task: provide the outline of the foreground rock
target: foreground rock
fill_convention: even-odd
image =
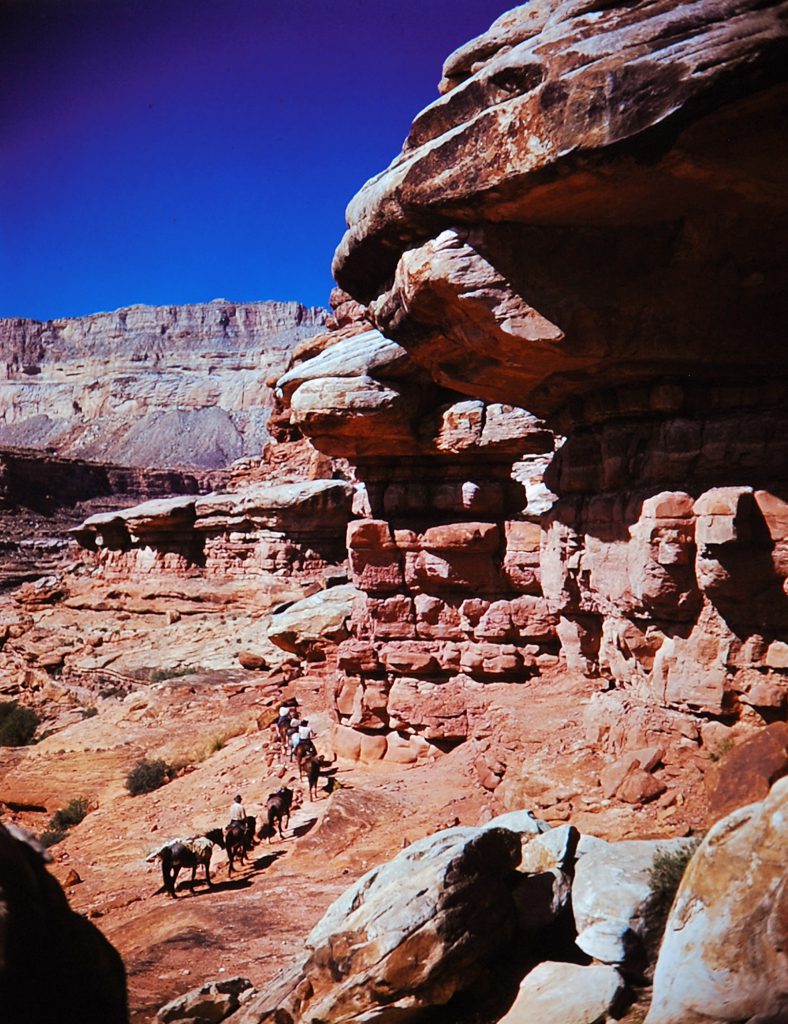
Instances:
[[[765,1024],[775,1024],[788,1018],[788,879],[784,854],[788,846],[788,779],[780,779],[762,802],[742,807],[717,823],[708,833],[686,871],[670,914],[655,971],[653,1003],[646,1024],[701,1024],[750,1020]]]
[[[253,999],[233,1020],[239,1024],[307,1020],[394,1022],[404,1017],[427,1020],[430,1009],[446,1004],[458,990],[469,988],[514,935],[515,917],[507,881],[520,859],[520,839],[508,830],[449,829],[414,844],[387,864],[368,873],[333,905],[306,941],[309,954],[301,969],[282,981],[279,987]]]
[[[527,975],[520,987],[517,998],[508,1013],[501,1019],[500,1024],[544,1024],[549,1020],[553,1024],[596,1024],[607,1019],[608,1011],[612,1010],[623,989],[623,981],[615,968],[602,965],[584,967],[575,964],[546,962],[540,965]]]
[[[156,1019],[163,1024],[195,1024],[218,1024],[238,1008],[242,999],[247,996],[252,988],[251,982],[247,978],[237,977],[208,983],[168,1003],[157,1012]]]
[[[679,854],[688,844],[687,840],[678,839],[669,841],[626,841],[613,843],[597,840],[578,858],[572,890],[572,905],[578,933],[576,941],[579,948],[596,960],[634,970],[643,970],[659,941],[662,922],[657,914],[650,876],[656,854]]]
[[[79,1021],[88,1024],[127,1024],[125,972],[120,956],[99,931],[82,916],[72,911],[58,883],[45,869],[41,850],[21,833],[0,826],[0,1001],[4,1020],[11,1024],[50,1024],[52,1020]]]

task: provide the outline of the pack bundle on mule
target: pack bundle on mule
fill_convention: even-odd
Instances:
[[[284,838],[282,827],[284,818],[284,827],[288,827],[293,797],[293,790],[287,787],[281,787],[279,790],[269,796],[266,802],[266,814],[267,820],[260,831],[260,838],[267,836],[270,842],[278,828],[280,838]]]
[[[214,848],[218,846],[224,850],[225,844],[222,828],[216,828],[200,836],[183,839],[172,840],[148,856],[147,861],[151,862],[157,858],[161,859],[163,882],[166,892],[175,899],[176,895],[175,884],[181,868],[191,868],[192,874],[190,885],[194,887],[197,867],[203,865],[205,872],[205,879],[209,889],[212,885],[210,874],[210,863]]]
[[[256,817],[248,814],[243,820],[231,822],[225,829],[224,837],[226,850],[229,862],[228,873],[231,874],[236,860],[245,865],[246,859],[246,854],[251,851],[255,841]]]

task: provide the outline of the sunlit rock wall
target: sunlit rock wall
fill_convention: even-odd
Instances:
[[[644,705],[756,724],[785,716],[788,660],[786,455],[788,412],[783,332],[788,312],[786,146],[787,4],[741,0],[678,4],[665,0],[641,4],[538,1],[508,11],[485,34],[453,54],[445,64],[441,98],[417,116],[400,157],[364,186],[348,207],[349,228],[333,264],[339,285],[367,307],[367,317],[434,382],[479,402],[527,408],[567,438],[545,477],[558,500],[545,515],[540,563],[543,617],[554,617],[566,666],[601,679]],[[405,552],[402,571],[429,575],[442,554]],[[478,572],[484,573],[487,534],[481,531],[463,550],[479,550]],[[509,635],[516,646],[529,636],[518,622]],[[399,551],[396,534],[379,546]]]

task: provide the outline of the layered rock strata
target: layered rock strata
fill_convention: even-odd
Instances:
[[[400,156],[361,190],[348,209],[349,228],[333,264],[339,285],[367,307],[367,317],[439,388],[450,388],[489,408],[499,402],[532,410],[569,438],[547,471],[547,482],[559,498],[547,515],[539,564],[542,618],[553,618],[566,664],[624,690],[634,702],[676,711],[676,736],[683,712],[759,723],[786,715],[788,621],[788,507],[785,489],[788,430],[782,327],[788,314],[785,247],[788,207],[784,130],[788,4],[739,0],[675,5],[667,0],[642,5],[545,1],[518,6],[446,61],[442,97],[418,115]],[[333,393],[327,403],[374,403],[380,423],[397,407],[399,362],[384,386],[367,382]],[[320,446],[328,442],[316,411],[319,385],[305,382],[291,405]],[[350,543],[393,556],[399,540],[368,528]],[[481,530],[455,545],[467,557],[497,543]],[[392,606],[385,614],[418,633],[418,612]],[[421,558],[419,571],[427,576],[449,541]],[[514,621],[502,629],[517,645],[529,633]]]
[[[103,580],[160,574],[227,579],[317,571],[345,563],[344,532],[350,513],[353,486],[343,481],[321,480],[279,485],[256,485],[235,493],[213,493],[201,496],[188,495],[149,501],[133,507],[92,516],[72,532],[83,548],[96,553],[98,570]]]
[[[295,302],[236,303],[218,299],[211,303],[174,307],[136,306],[86,317],[42,322],[19,319],[0,319],[0,356],[3,384],[0,400],[0,444],[53,449],[60,455],[138,466],[179,466],[224,467],[238,457],[258,454],[268,437],[266,424],[270,409],[270,394],[263,385],[268,377],[281,374],[295,345],[321,330],[326,315],[323,309],[308,309]]]
[[[347,539],[351,579],[360,592],[352,615],[352,636],[339,647],[340,672],[332,699],[337,720],[336,747],[340,753],[367,761],[382,757],[403,762],[455,744],[478,732],[489,710],[491,683],[523,683],[557,658],[556,620],[542,600],[538,562],[540,530],[535,517],[550,497],[540,489],[541,472],[552,456],[555,438],[536,418],[519,408],[463,398],[435,384],[400,346],[372,328],[357,333],[346,333],[310,359],[296,364],[277,383],[277,394],[294,424],[323,451],[350,460],[358,484]]]

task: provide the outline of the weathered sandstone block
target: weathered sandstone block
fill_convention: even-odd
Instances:
[[[471,986],[511,938],[515,925],[514,907],[508,891],[508,880],[521,855],[518,835],[503,829],[480,830],[456,828],[440,832],[410,846],[391,861],[367,873],[332,905],[307,939],[308,956],[284,983],[252,999],[240,1017],[241,1022],[280,1019],[352,1021],[375,1020],[383,1024],[408,1016],[427,1020],[430,1009],[446,1004],[456,991]]]
[[[744,806],[722,819],[709,831],[686,870],[669,916],[654,975],[654,993],[646,1024],[703,1024],[707,1021],[783,1020],[788,1012],[788,887],[786,883],[784,853],[788,839],[788,779],[780,779],[763,801]]]

